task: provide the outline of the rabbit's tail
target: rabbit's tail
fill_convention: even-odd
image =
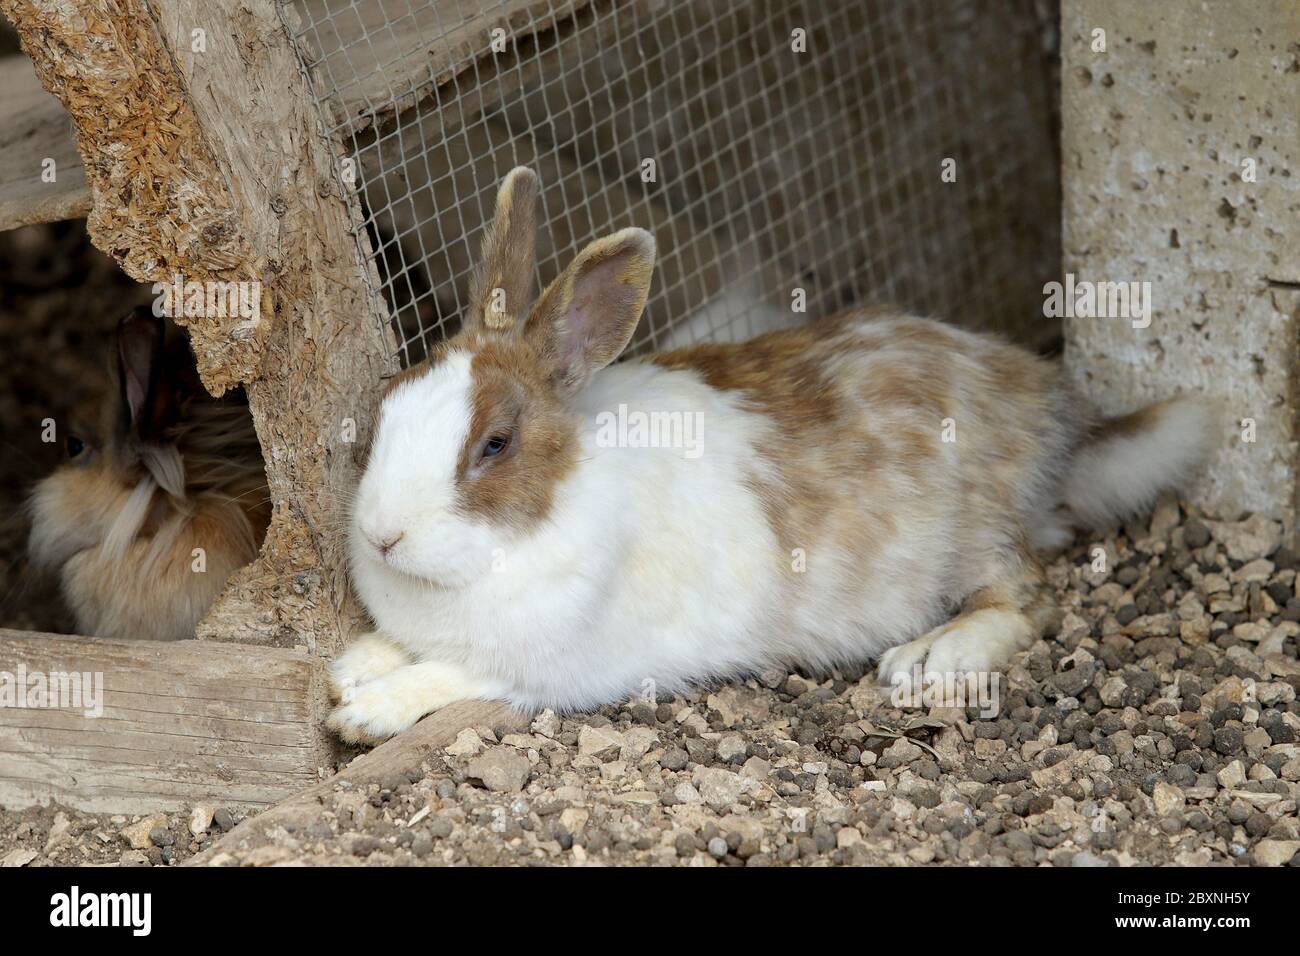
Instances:
[[[1211,451],[1214,411],[1211,402],[1190,396],[1159,402],[1123,416],[1101,420],[1076,448],[1065,480],[1064,499],[1078,526],[1089,528],[1105,528],[1148,510],[1162,492],[1185,487]]]

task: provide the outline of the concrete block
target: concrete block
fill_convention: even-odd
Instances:
[[[1226,516],[1253,509],[1281,517],[1294,530],[1296,503],[1297,326],[1300,318],[1300,148],[1296,106],[1300,82],[1300,6],[1286,0],[1224,5],[1166,0],[1064,0],[1062,8],[1063,250],[1064,270],[1082,281],[1150,281],[1153,307],[1149,325],[1114,317],[1067,319],[1066,360],[1072,376],[1103,409],[1116,413],[1180,392],[1206,393],[1222,398],[1221,446],[1192,497],[1195,504]],[[1098,50],[1096,30],[1105,30],[1105,50]]]

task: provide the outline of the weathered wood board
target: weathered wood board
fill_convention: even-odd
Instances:
[[[412,4],[407,0],[379,0],[358,5],[354,0],[302,0],[297,6],[302,21],[301,36],[307,46],[322,93],[336,91],[342,106],[338,120],[345,135],[381,124],[400,110],[405,110],[468,67],[478,73],[480,60],[491,60],[492,30],[503,29],[511,46],[527,41],[530,36],[554,30],[588,4],[589,0],[570,0],[570,4],[555,4],[550,0],[447,0],[434,4]],[[490,72],[492,64],[485,62],[482,69]]]
[[[300,651],[188,641],[172,643],[112,641],[0,629],[0,774],[0,806],[10,808],[54,801],[94,812],[140,812],[182,808],[197,802],[255,809],[271,805],[317,781],[317,768],[327,761],[314,718],[321,685],[319,659]],[[25,676],[29,692],[39,676],[63,673],[92,674],[83,687],[100,691],[80,700],[81,708],[61,707],[22,695],[23,706],[13,706],[15,696],[3,686]]]
[[[0,57],[0,231],[26,225],[84,217],[91,208],[91,196],[82,160],[76,148],[70,117],[56,98],[42,89],[30,60],[22,54]],[[42,180],[42,164],[47,158],[54,161],[54,182]]]

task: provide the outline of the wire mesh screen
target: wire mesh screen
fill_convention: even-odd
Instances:
[[[359,192],[363,222],[356,228],[389,307],[399,362],[418,362],[432,342],[455,331],[466,302],[479,241],[500,181],[514,165],[532,165],[544,182],[536,276],[540,289],[589,241],[634,224],[654,232],[660,249],[655,286],[632,347],[635,353],[720,338],[735,340],[863,302],[887,301],[974,327],[1002,329],[1034,342],[1054,334],[1041,317],[1041,286],[1058,272],[1059,207],[1045,44],[1053,14],[1045,0],[1006,0],[994,9],[965,0],[297,0],[284,14],[295,34],[328,130],[340,146],[340,180]]]

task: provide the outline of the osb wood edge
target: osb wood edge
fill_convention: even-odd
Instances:
[[[27,0],[0,0],[0,7],[13,24],[44,88],[58,97],[69,114],[95,199],[86,224],[95,245],[115,258],[128,275],[140,282],[169,281],[176,271],[195,279],[246,280],[261,278],[258,257],[246,237],[254,231],[244,220],[205,132],[197,122],[190,100],[152,19],[148,0],[89,0],[76,4],[50,4]],[[239,317],[190,322],[205,384],[219,392],[252,375],[267,330],[261,325],[239,331]]]
[[[214,0],[179,2],[157,8],[158,26],[188,85],[195,114],[208,139],[216,145],[251,231],[277,311],[265,348],[268,359],[246,388],[267,460],[268,482],[275,508],[259,561],[235,574],[198,629],[199,639],[277,645],[298,643],[323,656],[332,656],[361,619],[348,587],[337,509],[355,484],[358,448],[363,447],[378,398],[380,380],[395,353],[373,263],[361,256],[351,228],[361,218],[357,195],[340,187],[334,145],[325,139],[288,30],[272,4]],[[209,52],[196,55],[187,40],[194,24],[208,25]],[[348,420],[356,427],[355,442],[344,437]]]
[[[466,728],[487,726],[496,731],[520,730],[528,726],[528,716],[499,701],[466,700],[454,703],[425,718],[409,730],[357,758],[333,776],[296,794],[256,816],[244,821],[206,850],[187,861],[185,865],[225,865],[237,862],[258,862],[237,859],[237,854],[247,854],[273,842],[271,831],[288,823],[301,828],[318,819],[324,809],[325,797],[339,786],[362,787],[386,776],[415,768],[434,750],[448,745]]]

